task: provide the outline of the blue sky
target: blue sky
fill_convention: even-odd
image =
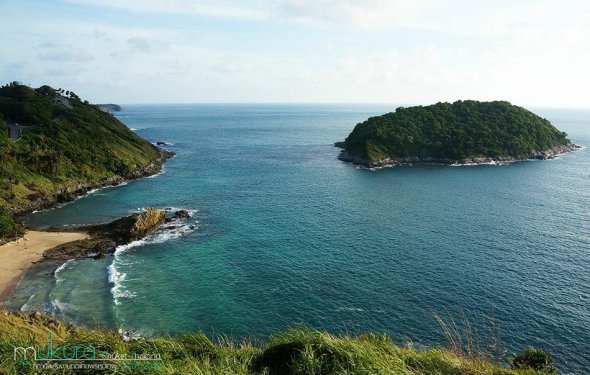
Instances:
[[[404,0],[251,0],[247,1],[131,0],[2,0],[0,6],[1,39],[0,80],[4,83],[16,80],[35,86],[46,84],[71,90],[93,102],[142,103],[233,102],[359,102],[424,104],[462,99],[494,100],[501,99],[528,106],[590,107],[587,91],[590,81],[590,2],[584,0],[530,1]]]

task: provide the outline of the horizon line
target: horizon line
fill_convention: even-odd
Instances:
[[[422,106],[427,106],[439,103],[452,103],[456,101],[461,101],[474,100],[472,99],[458,99],[451,101],[443,100],[427,104],[409,103],[381,102],[295,102],[266,102],[262,101],[258,102],[241,102],[237,101],[219,102],[161,102],[131,102],[123,103],[109,102],[91,103],[94,104],[116,104],[123,107],[127,106],[162,105],[385,105],[390,105],[399,107]],[[590,107],[538,105],[516,104],[507,100],[476,100],[482,102],[506,101],[514,105],[527,108],[548,109],[590,110]]]

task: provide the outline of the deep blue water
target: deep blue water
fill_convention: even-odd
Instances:
[[[148,206],[192,209],[197,230],[175,238],[161,234],[104,260],[71,261],[54,277],[50,271],[58,265],[38,265],[27,274],[13,296],[13,305],[30,309],[41,308],[75,322],[138,330],[145,334],[177,334],[197,331],[256,339],[285,328],[300,324],[339,333],[388,332],[399,342],[407,340],[428,346],[445,344],[445,339],[432,311],[459,319],[463,312],[476,326],[496,324],[501,330],[503,345],[510,354],[527,346],[541,347],[554,355],[562,369],[585,372],[590,366],[590,153],[587,148],[550,161],[530,161],[501,166],[450,167],[446,166],[417,166],[373,171],[361,170],[338,161],[333,142],[344,139],[358,121],[395,109],[390,105],[169,105],[165,106],[129,106],[116,117],[150,141],[167,141],[178,156],[168,162],[163,175],[100,191],[61,208],[32,215],[27,221],[34,226],[104,222]],[[581,145],[590,145],[590,111],[535,109]]]

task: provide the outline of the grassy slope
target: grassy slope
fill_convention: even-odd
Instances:
[[[28,210],[36,198],[53,194],[61,190],[85,183],[97,183],[112,176],[131,177],[134,171],[146,166],[158,156],[158,150],[149,143],[135,134],[110,114],[104,112],[71,94],[69,100],[73,108],[68,108],[55,100],[60,95],[54,90],[46,86],[36,89],[21,85],[8,85],[0,88],[0,117],[7,121],[12,120],[26,126],[23,137],[16,143],[5,136],[5,129],[0,129],[3,135],[0,139],[0,206],[13,211]]]
[[[214,345],[204,334],[195,334],[174,338],[156,338],[124,343],[115,332],[96,329],[80,329],[40,314],[28,315],[16,313],[0,315],[0,374],[34,374],[34,370],[29,366],[24,366],[13,361],[14,346],[47,345],[50,335],[54,335],[53,348],[63,343],[69,346],[80,345],[91,345],[102,351],[123,353],[157,353],[162,357],[161,368],[154,370],[131,369],[120,371],[124,373],[203,374],[385,374],[403,375],[408,374],[482,374],[529,375],[546,373],[532,370],[511,370],[481,359],[466,360],[446,350],[435,350],[419,352],[412,348],[397,346],[386,336],[368,335],[352,337],[338,337],[318,331],[294,329],[272,337],[266,344],[234,343],[224,338]],[[50,373],[70,374],[75,372],[46,371]]]
[[[368,160],[377,160],[389,157],[393,158],[406,157],[425,157],[458,159],[477,156],[518,156],[551,149],[556,146],[569,144],[565,133],[559,131],[548,121],[523,108],[500,101],[492,102],[459,101],[452,103],[438,103],[434,105],[403,108],[399,108],[394,112],[370,118],[364,122],[357,125],[345,141],[345,149],[351,155]]]
[[[80,99],[73,93],[65,93],[46,86],[35,89],[15,83],[0,87],[0,241],[22,233],[18,223],[11,220],[9,215],[49,206],[63,200],[69,200],[87,189],[139,177],[162,158],[161,151],[137,135],[111,115]],[[14,141],[8,137],[5,124],[9,120],[25,126],[21,140]],[[70,108],[60,101],[69,102]]]

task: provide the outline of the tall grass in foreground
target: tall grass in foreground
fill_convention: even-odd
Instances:
[[[447,339],[448,343],[448,350],[456,355],[474,362],[479,361],[501,364],[506,355],[501,342],[501,330],[494,319],[484,318],[477,326],[461,311],[458,322],[449,312],[444,316],[436,312],[432,312],[432,314],[439,324]]]
[[[387,335],[368,334],[356,336],[338,336],[310,329],[292,329],[270,337],[266,343],[257,346],[247,342],[236,342],[222,338],[215,343],[201,333],[172,338],[146,339],[125,343],[117,333],[107,330],[78,328],[40,314],[0,313],[0,374],[33,374],[37,372],[45,374],[107,373],[120,374],[244,374],[279,375],[310,374],[345,375],[349,374],[442,375],[446,374],[517,375],[551,374],[548,368],[537,370],[528,367],[528,357],[522,360],[518,368],[510,369],[481,357],[474,358],[457,351],[458,345],[454,348],[418,351],[413,348],[396,345]],[[14,346],[47,345],[52,335],[54,346],[92,345],[100,352],[125,354],[157,353],[162,358],[157,367],[147,368],[118,361],[103,361],[118,367],[110,371],[49,370],[37,371],[31,366],[13,359]],[[448,332],[455,332],[453,325],[447,323]]]

